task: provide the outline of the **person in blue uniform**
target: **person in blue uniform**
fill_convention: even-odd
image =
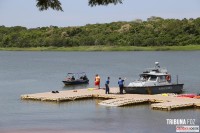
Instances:
[[[124,81],[123,78],[122,80],[120,76],[119,79],[118,84],[119,86],[120,94],[123,94]]]
[[[105,92],[107,94],[109,94],[109,89],[110,77],[108,77],[105,83],[105,89],[106,87]]]

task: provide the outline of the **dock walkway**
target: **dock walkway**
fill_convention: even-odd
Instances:
[[[189,98],[177,97],[173,95],[164,96],[160,94],[156,95],[152,95],[132,94],[124,94],[122,95],[118,94],[118,88],[116,87],[112,87],[114,88],[110,88],[111,92],[111,94],[105,94],[105,90],[101,89],[93,89],[91,88],[87,89],[71,90],[63,91],[59,91],[59,93],[45,92],[44,93],[28,94],[21,95],[21,99],[24,100],[34,100],[45,101],[60,102],[76,100],[81,99],[96,98],[100,98],[107,99],[99,103],[100,105],[117,107],[131,105],[143,103],[152,103],[151,106],[152,109],[163,110],[171,110],[184,108],[191,107],[200,107],[200,99]]]

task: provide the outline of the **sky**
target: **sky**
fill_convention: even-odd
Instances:
[[[115,5],[101,6],[92,7],[88,6],[88,0],[60,0],[64,12],[51,10],[44,11],[40,11],[36,6],[36,0],[0,0],[0,24],[8,27],[15,26],[21,26],[29,28],[43,27],[47,26],[51,26],[51,25],[60,27],[77,26],[83,26],[87,24],[106,23],[114,22],[119,21],[133,21],[137,19],[145,20],[151,16],[155,16],[165,18],[173,18],[177,19],[190,18],[196,18],[200,17],[200,0],[124,0],[122,4]]]

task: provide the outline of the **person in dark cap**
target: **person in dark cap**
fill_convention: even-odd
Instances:
[[[120,94],[123,94],[124,81],[123,78],[122,80],[120,76],[119,79],[118,84],[119,86]]]

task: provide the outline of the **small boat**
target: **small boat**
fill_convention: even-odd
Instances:
[[[124,87],[124,89],[126,93],[141,94],[152,94],[169,93],[181,93],[183,89],[183,85],[185,84],[179,84],[178,81],[178,76],[177,79],[177,83],[171,83],[171,75],[168,73],[166,68],[162,68],[159,66],[159,62],[155,62],[155,66],[154,68],[150,68],[146,70],[141,74],[139,79],[134,81],[130,83],[129,84],[129,85]]]
[[[68,73],[65,79],[66,80],[61,81],[66,85],[73,85],[84,84],[88,84],[89,82],[89,81],[88,77],[87,77],[85,72],[82,72],[78,73]]]

